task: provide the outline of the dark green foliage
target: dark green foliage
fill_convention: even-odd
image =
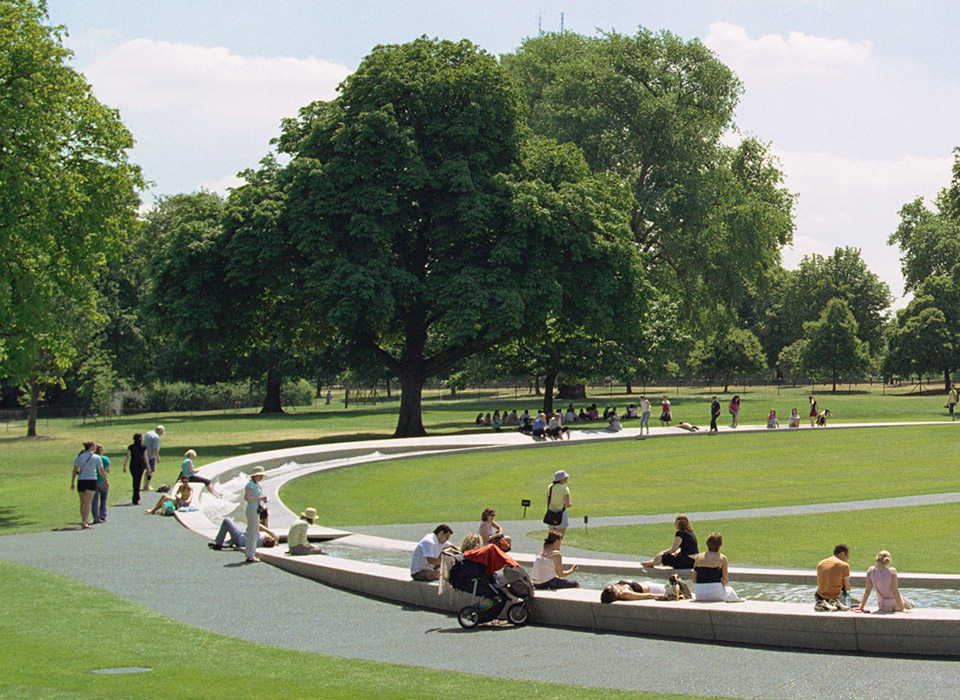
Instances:
[[[835,393],[837,384],[843,374],[857,374],[866,370],[869,366],[869,354],[867,344],[858,338],[858,325],[846,301],[841,299],[831,299],[823,310],[818,320],[804,323],[804,339],[807,343],[802,347],[801,362],[804,369],[814,375],[821,374],[831,381]]]

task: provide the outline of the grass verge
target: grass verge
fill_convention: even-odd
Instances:
[[[230,699],[247,697],[270,698],[421,698],[425,688],[438,697],[559,698],[666,698],[675,696],[594,689],[535,682],[518,681],[409,666],[353,660],[282,649],[232,638],[179,623],[107,592],[43,570],[8,562],[0,562],[0,597],[9,602],[8,613],[0,617],[0,698],[169,698]],[[118,675],[91,674],[94,669],[151,666],[150,672]]]

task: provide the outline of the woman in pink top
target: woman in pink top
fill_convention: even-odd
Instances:
[[[912,609],[916,606],[911,600],[902,596],[899,591],[896,569],[889,567],[891,556],[887,551],[881,549],[876,558],[876,564],[867,571],[864,595],[860,607],[860,611],[864,609],[872,590],[876,590],[878,601],[878,612],[901,612]]]

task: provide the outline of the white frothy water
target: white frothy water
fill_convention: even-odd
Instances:
[[[243,517],[244,504],[243,499],[243,491],[249,479],[249,474],[242,471],[226,481],[215,483],[215,488],[221,497],[217,498],[204,489],[200,497],[199,506],[202,513],[215,525],[219,525],[225,516],[229,516],[235,519]],[[303,464],[293,461],[285,463],[278,467],[267,470],[261,484],[265,487],[278,480],[285,481],[298,475],[327,470],[382,458],[386,456],[379,452],[374,452],[352,457]]]

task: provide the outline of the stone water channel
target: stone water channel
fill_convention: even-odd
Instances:
[[[800,603],[813,603],[813,586],[783,583],[738,582],[732,579],[730,583],[741,599],[775,602]],[[410,553],[392,550],[380,550],[339,545],[328,542],[321,545],[329,555],[343,558],[405,568],[410,566]],[[948,609],[960,608],[960,590],[946,589],[901,588],[901,594],[914,601],[918,607]],[[609,583],[619,579],[615,575],[577,572],[569,578],[579,581],[583,588],[600,590]],[[876,597],[872,596],[867,609],[876,609]],[[680,572],[683,579],[690,583],[690,572]],[[622,578],[638,578],[635,572],[625,573]],[[854,595],[859,596],[863,591],[854,589]]]

